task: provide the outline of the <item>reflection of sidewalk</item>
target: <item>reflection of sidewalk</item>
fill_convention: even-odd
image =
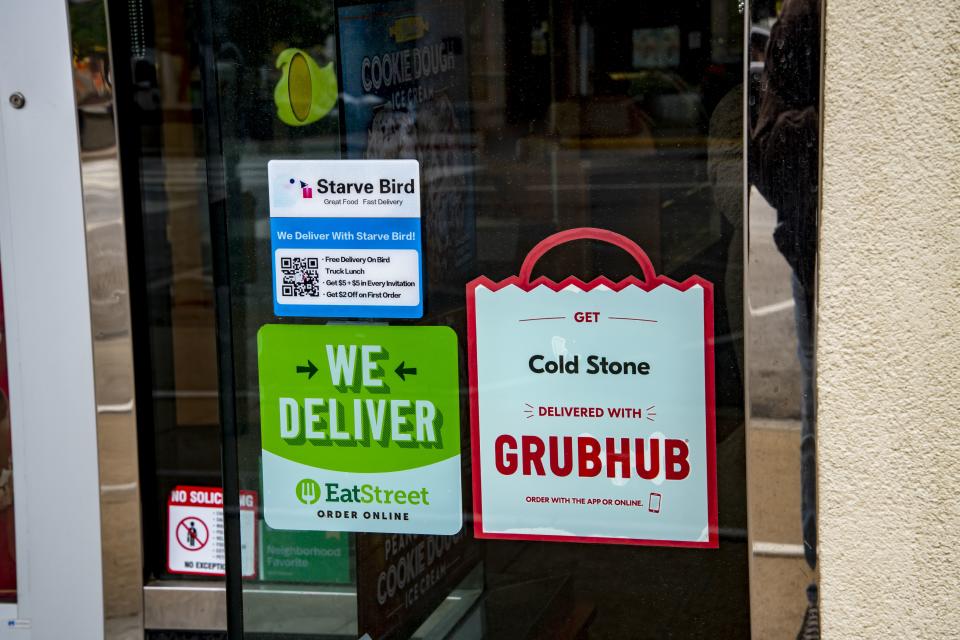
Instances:
[[[804,559],[802,540],[800,458],[801,373],[798,356],[790,268],[774,243],[773,234],[777,218],[776,212],[753,187],[750,194],[749,229],[749,259],[746,292],[748,320],[747,345],[749,369],[748,394],[751,418],[747,427],[748,493],[751,551],[751,614],[753,637],[765,639],[795,638],[802,622],[807,602],[805,588],[816,578]]]
[[[749,355],[751,415],[762,417],[789,418],[800,417],[800,368],[796,353],[796,340],[793,297],[791,287],[791,270],[774,244],[773,233],[776,223],[776,212],[754,188],[750,196],[750,248],[746,296],[749,327],[747,350]]]
[[[747,434],[748,459],[748,488],[752,541],[752,573],[750,582],[753,637],[764,639],[794,638],[802,620],[806,604],[804,589],[814,578],[803,556],[800,501],[800,420],[766,419],[752,419]]]

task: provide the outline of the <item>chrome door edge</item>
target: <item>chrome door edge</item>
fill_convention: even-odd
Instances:
[[[102,11],[73,11],[69,12],[73,74],[76,103],[86,241],[95,386],[104,608],[105,638],[143,638],[143,572],[142,531],[131,317],[129,305],[129,278],[113,78],[106,0],[99,0]]]

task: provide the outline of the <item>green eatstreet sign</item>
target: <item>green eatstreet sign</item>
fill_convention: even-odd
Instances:
[[[262,453],[265,521],[274,529],[453,534],[461,529],[460,446],[458,356],[456,333],[447,326],[263,325],[258,334]]]

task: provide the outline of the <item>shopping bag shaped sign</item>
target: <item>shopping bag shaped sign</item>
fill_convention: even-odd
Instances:
[[[717,548],[712,284],[696,275],[680,283],[656,274],[645,252],[627,237],[603,229],[581,228],[554,234],[537,245],[526,258],[518,275],[496,282],[482,276],[467,284],[475,533],[476,537]],[[616,283],[603,276],[586,283],[573,275],[559,282],[531,275],[537,260],[553,247],[574,240],[603,241],[624,249],[636,260],[643,279],[631,276]]]

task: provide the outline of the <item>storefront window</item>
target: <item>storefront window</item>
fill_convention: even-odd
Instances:
[[[738,637],[749,633],[743,424],[741,275],[738,220],[743,216],[739,198],[724,207],[724,190],[741,191],[740,175],[712,169],[743,161],[736,129],[719,133],[710,127],[741,120],[742,17],[735,3],[655,8],[632,4],[401,2],[259,5],[212,2],[201,29],[213,55],[205,72],[206,115],[217,130],[207,163],[222,160],[222,184],[211,188],[215,217],[224,216],[227,253],[224,257],[231,307],[223,310],[231,326],[236,442],[240,490],[257,494],[269,514],[272,492],[261,433],[265,365],[256,343],[264,325],[338,322],[329,318],[296,319],[277,312],[273,304],[271,194],[265,169],[271,160],[416,159],[421,167],[424,313],[421,320],[389,320],[389,326],[439,326],[452,328],[458,343],[464,529],[452,536],[401,536],[369,533],[319,533],[276,530],[260,518],[250,527],[239,514],[242,553],[260,552],[258,572],[243,587],[243,629],[250,634],[274,632],[406,637],[417,632],[435,638],[472,618],[489,637],[632,633],[639,619],[650,636],[704,634],[710,627]],[[719,548],[704,550],[555,542],[475,540],[469,488],[477,469],[470,469],[466,282],[481,274],[495,281],[515,275],[532,247],[552,233],[582,226],[620,233],[644,249],[655,271],[681,283],[696,274],[714,283],[717,475],[719,491]],[[553,278],[606,276],[615,281],[639,272],[635,261],[614,246],[585,241],[558,247],[539,261],[536,272]],[[338,572],[291,571],[286,560],[304,549],[336,549],[351,560]],[[339,100],[329,102],[315,87],[298,110],[293,83],[306,76],[321,89],[338,82]],[[422,74],[401,72],[396,52],[410,49],[420,58]],[[294,583],[301,595],[278,598],[279,583]],[[422,545],[426,555],[421,566],[405,556]],[[297,614],[277,619],[276,606],[296,607]],[[446,549],[442,560],[429,557],[432,548]]]
[[[252,637],[444,637],[451,632],[476,637],[747,637],[758,622],[799,627],[806,602],[805,583],[789,594],[770,563],[749,564],[760,543],[799,522],[788,514],[768,528],[757,528],[774,503],[747,502],[748,453],[744,379],[765,377],[744,361],[744,232],[744,144],[744,105],[748,105],[751,136],[762,116],[761,75],[775,7],[753,8],[747,88],[743,5],[732,1],[655,6],[624,2],[378,1],[238,3],[218,0],[159,0],[116,8],[111,19],[125,27],[115,39],[126,61],[118,95],[124,160],[131,255],[144,255],[133,275],[141,435],[146,563],[149,579],[220,580],[228,563],[231,627]],[[624,280],[652,275],[673,283],[708,282],[711,304],[700,307],[705,330],[691,333],[711,359],[699,371],[708,419],[711,489],[702,496],[708,522],[688,545],[659,544],[672,534],[641,536],[628,546],[614,539],[568,540],[545,531],[512,539],[479,536],[471,395],[488,382],[474,380],[476,351],[469,283],[481,275],[496,283],[518,275],[531,252],[554,233],[583,228],[597,230],[547,250],[532,266],[532,277]],[[408,358],[379,368],[394,387],[423,383],[428,392],[449,392],[444,424],[459,425],[456,531],[395,534],[390,528],[271,526],[270,444],[263,437],[264,404],[284,401],[270,386],[264,349],[278,325],[290,344],[308,344],[312,330],[396,337],[395,327],[413,336]],[[352,273],[326,274],[308,255],[282,255],[274,213],[280,202],[322,201],[329,186],[292,172],[281,185],[271,172],[303,162],[416,160],[418,208],[415,311],[399,313],[342,312],[308,299]],[[750,435],[751,493],[759,496],[781,470],[752,463],[770,452],[793,461],[793,443],[768,430]],[[321,386],[327,362],[305,349],[285,375]],[[779,257],[771,252],[761,265],[777,282],[753,297],[783,294]],[[643,493],[644,513],[670,508],[659,491]],[[320,487],[298,478],[297,500],[312,505]],[[751,589],[760,607],[790,614],[751,620]],[[784,586],[781,600],[766,605],[760,585]],[[558,333],[549,346],[557,357],[571,348]],[[450,338],[449,348],[424,337],[437,328]],[[624,313],[619,322],[657,322],[656,318]],[[535,305],[522,321],[552,319]],[[643,419],[655,422],[658,411],[643,403]],[[777,371],[798,384],[797,370]],[[226,499],[226,537],[219,502]]]

